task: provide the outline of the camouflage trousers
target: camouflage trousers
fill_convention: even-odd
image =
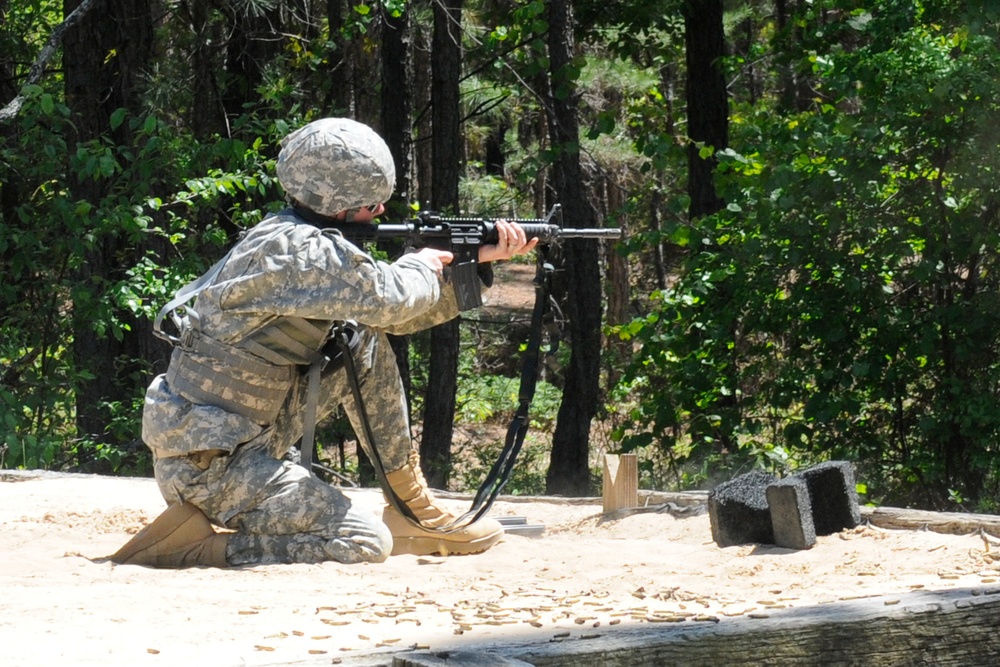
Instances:
[[[228,542],[227,559],[231,565],[274,563],[314,563],[332,560],[344,563],[385,561],[392,549],[392,537],[376,512],[355,507],[345,493],[309,474],[303,467],[281,459],[302,435],[306,395],[304,382],[284,406],[275,423],[252,439],[233,448],[230,434],[218,422],[214,431],[202,425],[165,421],[185,419],[176,408],[177,396],[161,397],[161,404],[173,406],[161,415],[155,412],[158,393],[170,392],[161,376],[147,391],[144,434],[161,419],[166,433],[196,427],[205,450],[220,449],[217,454],[155,457],[154,471],[160,490],[168,503],[187,501],[202,509],[214,523],[237,531]],[[387,471],[399,469],[406,463],[412,444],[404,393],[394,354],[384,333],[361,327],[359,344],[353,353],[362,397],[375,440],[374,444]],[[322,419],[342,404],[357,433],[363,432],[357,408],[354,402],[346,369],[339,364],[322,374],[318,419]]]

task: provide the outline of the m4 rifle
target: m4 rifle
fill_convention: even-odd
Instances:
[[[519,224],[523,228],[527,239],[538,238],[541,244],[555,244],[567,239],[619,239],[622,233],[619,228],[568,228],[556,223],[561,219],[561,205],[555,204],[544,219],[448,217],[435,212],[421,212],[413,219],[400,223],[340,223],[325,226],[340,231],[348,240],[361,242],[394,239],[414,248],[431,247],[452,252],[455,258],[447,270],[455,287],[460,309],[465,311],[482,305],[477,268],[478,251],[481,246],[499,242],[496,221],[502,219]]]

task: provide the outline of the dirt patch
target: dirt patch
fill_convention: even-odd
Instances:
[[[524,317],[530,314],[535,301],[535,287],[536,265],[516,262],[497,265],[495,269],[495,278],[493,287],[487,291],[483,311],[494,316],[505,314],[515,317]]]
[[[138,532],[153,519],[146,512],[141,510],[122,509],[113,511],[82,512],[59,510],[47,512],[40,517],[33,517],[25,516],[16,520],[28,523],[42,523],[69,529],[93,531],[100,534],[107,533],[121,533],[134,534]]]

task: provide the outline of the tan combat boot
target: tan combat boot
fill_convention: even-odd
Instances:
[[[172,505],[108,559],[115,563],[141,565],[158,568],[183,568],[201,566],[224,568],[228,566],[225,555],[229,534],[217,534],[205,514],[189,502]]]
[[[390,505],[383,511],[383,520],[392,534],[394,543],[392,555],[410,554],[417,555],[428,555],[435,554],[446,555],[479,553],[486,550],[502,538],[504,533],[503,526],[496,520],[484,517],[475,523],[453,532],[441,533],[423,529],[410,522]],[[435,504],[436,500],[430,492],[420,469],[417,455],[412,452],[407,463],[403,468],[386,474],[390,485],[399,497],[422,523],[431,526],[445,526],[455,521],[456,517]]]

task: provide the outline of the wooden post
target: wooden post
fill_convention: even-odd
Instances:
[[[603,487],[603,511],[606,513],[638,506],[638,487],[637,454],[614,455],[610,454],[604,456]]]

